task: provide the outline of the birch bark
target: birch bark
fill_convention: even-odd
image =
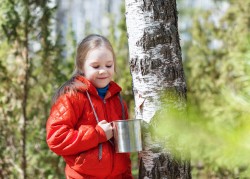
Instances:
[[[178,32],[177,17],[176,0],[126,0],[126,20],[128,36],[130,60],[129,60],[133,83],[133,89],[135,101],[135,117],[139,119],[143,119],[145,131],[143,133],[144,148],[139,157],[140,161],[139,178],[191,178],[190,173],[189,161],[178,161],[173,158],[169,152],[163,149],[159,142],[153,141],[151,134],[147,130],[156,112],[162,107],[163,103],[161,98],[163,93],[169,91],[174,92],[176,97],[169,96],[164,100],[167,104],[179,109],[185,109],[186,103],[186,87],[182,63],[181,51]]]

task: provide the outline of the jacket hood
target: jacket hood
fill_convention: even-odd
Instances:
[[[87,91],[91,94],[95,96],[99,96],[96,87],[94,87],[92,83],[83,76],[82,75],[78,75],[75,77],[74,84],[74,85],[77,91],[85,92]],[[107,99],[115,95],[121,91],[122,90],[120,86],[113,81],[112,80],[109,84],[109,87],[107,92],[104,98],[105,99]]]

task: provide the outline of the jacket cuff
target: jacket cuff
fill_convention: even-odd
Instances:
[[[95,128],[98,134],[98,143],[101,143],[107,141],[106,135],[103,129],[102,129],[98,124]]]

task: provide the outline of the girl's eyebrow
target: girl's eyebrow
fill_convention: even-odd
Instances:
[[[94,61],[89,64],[99,64],[101,62],[95,61]],[[108,60],[110,61],[106,61],[106,63],[113,63],[113,60]]]
[[[98,62],[92,62],[89,64],[98,64]]]

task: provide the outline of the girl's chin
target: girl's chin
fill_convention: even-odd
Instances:
[[[99,88],[103,88],[107,86],[109,83],[104,83],[102,84],[96,84],[95,87]]]

